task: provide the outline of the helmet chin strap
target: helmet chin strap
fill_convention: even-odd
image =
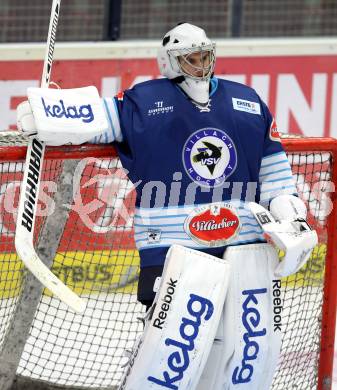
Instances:
[[[185,76],[184,79],[178,82],[179,86],[187,95],[190,99],[199,105],[203,106],[208,104],[209,100],[209,91],[210,79],[206,80],[196,80]]]

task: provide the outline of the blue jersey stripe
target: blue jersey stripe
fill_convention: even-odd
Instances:
[[[291,180],[294,178],[292,176],[288,176],[286,177],[282,177],[278,179],[266,180],[262,181],[262,185],[264,183],[270,183],[282,181]]]
[[[281,164],[286,162],[289,163],[289,162],[286,158],[285,160],[281,160],[273,163],[262,165],[261,164],[261,169],[264,168],[273,166]]]
[[[262,189],[261,194],[264,193],[269,193],[267,192],[273,193],[273,192],[289,188],[293,188],[295,189],[295,193],[296,191],[297,193],[296,188],[294,185],[290,185],[288,186],[279,187],[265,190],[263,190]]]
[[[157,227],[174,226],[181,226],[184,224],[182,223],[179,223],[175,224],[134,224],[135,227]]]
[[[265,176],[269,176],[270,175],[279,173],[287,171],[288,172],[290,171],[291,173],[291,169],[288,167],[286,168],[274,171],[270,171],[270,172],[264,174],[260,174],[259,176],[260,178]]]
[[[261,159],[264,160],[269,159],[279,155],[285,154],[285,152],[283,151],[281,151],[267,156],[265,156]]]
[[[135,218],[146,219],[154,219],[171,218],[177,218],[184,217],[186,218],[189,214],[170,215],[152,216],[144,216],[136,214],[135,213]]]

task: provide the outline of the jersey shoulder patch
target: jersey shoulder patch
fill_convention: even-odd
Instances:
[[[242,111],[253,114],[260,115],[261,115],[261,108],[260,103],[255,102],[239,98],[232,97],[232,102],[234,110]]]
[[[275,119],[273,119],[273,120],[270,127],[269,132],[269,137],[271,141],[281,142],[281,141],[277,126]]]
[[[124,95],[124,91],[119,91],[116,96],[117,100],[119,101],[123,101]]]

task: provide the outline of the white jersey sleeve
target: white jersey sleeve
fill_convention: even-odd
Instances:
[[[108,123],[108,129],[104,132],[92,139],[90,143],[100,144],[104,144],[114,142],[114,141],[121,142],[123,141],[123,137],[121,131],[120,118],[116,101],[116,99],[111,97],[107,98],[103,98],[102,103],[106,116]]]
[[[289,162],[286,154],[283,150],[279,152],[263,157],[259,174],[261,189],[261,203],[268,203],[277,196],[285,194],[297,194],[297,191]]]
[[[280,195],[288,194],[287,195],[297,194],[297,190],[289,161],[283,147],[277,130],[277,126],[275,120],[271,116],[268,109],[267,114],[271,123],[269,129],[266,134],[262,159],[259,173],[260,195],[260,202],[267,206],[272,199]]]

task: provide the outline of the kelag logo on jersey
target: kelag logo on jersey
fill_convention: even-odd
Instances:
[[[234,143],[231,139],[224,131],[213,128],[204,128],[193,133],[186,142],[183,149],[183,162],[186,171],[192,180],[203,186],[208,186],[212,187],[221,185],[236,169],[237,161],[237,155]]]

